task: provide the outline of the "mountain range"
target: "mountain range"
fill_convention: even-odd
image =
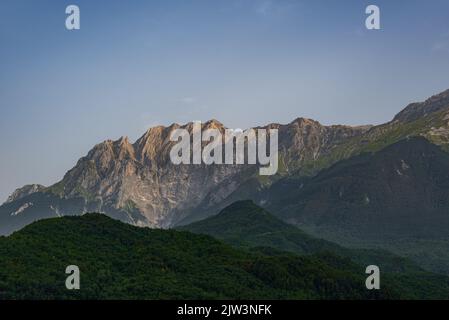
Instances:
[[[47,188],[36,185],[26,186],[15,191],[0,209],[0,234],[7,234],[39,218],[78,214],[90,211],[103,212],[113,217],[138,226],[163,227],[172,227],[187,218],[201,206],[206,206],[218,210],[222,201],[228,197],[247,181],[254,179],[260,180],[261,185],[271,182],[259,177],[257,168],[253,165],[173,165],[168,155],[174,143],[169,138],[174,129],[183,128],[192,131],[192,123],[182,126],[175,124],[168,127],[159,126],[150,129],[132,145],[125,136],[116,141],[106,141],[97,145],[70,170],[66,173],[61,181]],[[307,162],[311,162],[330,151],[334,145],[365,132],[368,127],[324,126],[315,121],[300,118],[287,125],[271,124],[263,128],[277,128],[279,132],[280,176]],[[224,131],[225,127],[215,119],[202,124],[202,129],[215,128]]]
[[[115,141],[107,140],[95,146],[70,169],[60,181],[49,187],[33,184],[16,190],[0,208],[0,233],[7,235],[39,219],[82,214],[88,212],[99,212],[133,225],[157,228],[172,228],[208,218],[238,200],[250,199],[283,221],[300,227],[310,234],[347,246],[386,249],[411,259],[426,269],[449,274],[449,213],[449,186],[447,170],[449,166],[449,89],[422,102],[410,104],[387,123],[374,126],[324,126],[314,120],[299,118],[286,125],[269,124],[263,127],[279,129],[279,173],[273,177],[259,176],[257,165],[173,165],[168,156],[173,143],[169,138],[174,129],[184,128],[192,132],[192,124],[152,127],[133,144],[125,136]],[[203,129],[211,128],[226,129],[221,123],[214,119],[203,124]]]

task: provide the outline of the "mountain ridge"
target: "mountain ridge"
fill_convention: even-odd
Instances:
[[[33,193],[36,193],[44,190],[46,187],[42,185],[38,184],[30,184],[16,189],[7,199],[4,203],[5,204],[13,202],[20,199]]]
[[[254,198],[278,180],[287,176],[305,177],[314,175],[333,164],[364,152],[376,152],[391,144],[411,136],[423,136],[433,143],[449,149],[449,107],[448,90],[419,103],[411,104],[398,114],[393,121],[377,126],[344,126],[340,125],[324,126],[318,122],[307,118],[298,118],[287,124],[272,123],[260,128],[277,128],[279,132],[279,168],[277,176],[262,177],[257,174],[257,167],[249,165],[173,165],[169,160],[169,151],[173,143],[168,138],[172,130],[179,128],[192,129],[192,122],[183,125],[175,124],[150,128],[132,144],[126,136],[114,141],[108,140],[96,145],[69,170],[59,182],[38,192],[0,206],[0,223],[7,233],[32,221],[38,214],[35,208],[39,206],[42,216],[54,216],[86,212],[92,210],[105,213],[135,225],[167,228],[174,225],[185,224],[216,213],[227,205],[243,198]],[[203,129],[210,127],[225,130],[225,126],[215,119],[203,123]],[[45,206],[39,205],[35,202],[47,203],[49,197],[54,201]],[[16,226],[9,229],[7,224]],[[17,212],[21,214],[10,215]]]
[[[402,256],[407,256],[427,269],[443,273],[449,273],[449,257],[444,253],[447,247],[449,224],[449,202],[448,198],[449,182],[449,154],[423,137],[412,137],[400,141],[374,153],[366,153],[338,162],[310,178],[286,178],[274,183],[270,189],[260,195],[256,201],[264,201],[264,207],[283,220],[296,225],[307,232],[346,246],[380,247]]]
[[[446,108],[449,106],[449,89],[444,91],[429,98],[422,102],[415,102],[410,104],[395,116],[392,121],[397,121],[408,122],[416,120],[428,114],[436,112]]]
[[[169,135],[174,129],[183,128],[192,131],[192,122],[182,126],[174,124],[167,127],[161,126],[151,128],[132,144],[124,137],[114,141],[108,140],[96,145],[67,172],[61,181],[41,191],[41,193],[49,193],[60,198],[57,204],[51,206],[57,207],[60,214],[68,214],[73,210],[68,210],[63,203],[66,199],[83,198],[89,209],[121,216],[122,220],[139,226],[168,227],[183,219],[199,204],[207,198],[212,206],[225,198],[247,179],[257,176],[257,166],[245,165],[173,165],[169,159],[169,151],[175,142],[169,141]],[[334,144],[365,131],[367,127],[331,126],[323,126],[317,122],[303,118],[299,118],[286,125],[270,124],[263,128],[271,128],[276,127],[279,131],[279,150],[282,163],[280,171],[286,173],[289,168],[303,162],[312,160],[322,153],[326,153]],[[202,125],[203,129],[210,128],[226,129],[221,123],[211,119]],[[84,207],[80,203],[78,210],[85,212]],[[23,206],[22,201],[16,201],[17,207]],[[49,206],[47,214],[55,214]],[[2,212],[6,217],[9,212]],[[2,214],[0,206],[0,223]],[[26,216],[26,211],[21,216]]]

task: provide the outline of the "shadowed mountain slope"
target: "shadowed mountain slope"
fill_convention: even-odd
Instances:
[[[440,255],[440,251],[444,252],[449,235],[449,155],[423,138],[416,137],[400,141],[375,153],[364,154],[338,163],[311,178],[281,180],[259,198],[269,210],[284,220],[296,225],[312,234],[347,245],[366,246],[376,245],[403,255],[409,256],[423,265],[439,272],[449,272],[449,262],[447,254]]]
[[[280,220],[262,208],[256,205],[251,200],[237,202],[222,210],[219,214],[189,225],[179,227],[179,229],[201,234],[207,234],[224,241],[234,246],[246,248],[269,247],[302,255],[328,252],[349,258],[360,265],[378,265],[383,271],[394,272],[419,272],[423,271],[412,262],[383,250],[368,249],[348,249],[331,242],[310,236],[296,227]]]

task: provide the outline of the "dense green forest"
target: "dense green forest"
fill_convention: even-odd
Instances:
[[[243,249],[233,247],[209,236],[174,230],[159,230],[135,227],[112,219],[99,213],[80,216],[53,218],[36,222],[9,236],[0,238],[0,299],[7,299],[394,299],[417,298],[444,298],[449,289],[447,277],[435,276],[422,280],[404,275],[395,277],[383,276],[381,290],[366,290],[364,268],[343,257],[328,253],[319,253],[301,256],[269,248]],[[65,270],[68,265],[76,265],[80,267],[81,290],[68,290],[65,286]]]

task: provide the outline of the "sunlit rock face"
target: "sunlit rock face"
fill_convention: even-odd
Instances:
[[[55,195],[59,203],[49,203],[46,215],[60,215],[82,213],[91,210],[100,211],[135,225],[167,228],[186,218],[198,208],[207,208],[211,214],[218,210],[220,203],[238,190],[248,180],[258,180],[258,188],[271,183],[277,177],[259,178],[257,165],[207,165],[203,164],[175,165],[170,161],[170,150],[176,142],[169,140],[174,129],[186,129],[192,134],[193,122],[183,125],[173,124],[167,127],[161,126],[150,128],[143,136],[132,144],[125,136],[116,141],[108,140],[95,146],[68,171],[61,181],[48,188],[42,187],[27,188],[10,197],[9,204],[22,197],[17,196],[38,193]],[[300,168],[306,162],[314,160],[327,153],[337,144],[366,131],[370,127],[324,126],[313,120],[299,118],[286,125],[272,124],[259,128],[268,129],[279,129],[279,171],[277,176],[285,175]],[[202,124],[202,131],[212,128],[224,132],[226,128],[215,119]],[[70,206],[65,206],[69,199],[73,200]]]

